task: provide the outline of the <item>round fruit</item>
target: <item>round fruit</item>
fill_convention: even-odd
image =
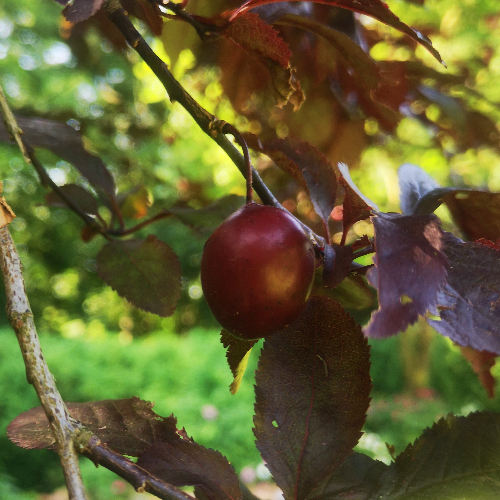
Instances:
[[[222,223],[206,242],[201,261],[201,283],[206,300],[215,317],[224,328],[237,337],[248,340],[265,337],[282,329],[297,318],[304,309],[312,287],[315,268],[315,257],[313,245],[300,224],[286,210],[251,203],[243,206]]]

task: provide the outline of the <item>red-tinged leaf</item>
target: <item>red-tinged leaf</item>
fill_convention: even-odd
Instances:
[[[201,489],[209,500],[241,500],[242,494],[239,486],[238,477],[233,468],[222,454],[215,450],[203,447],[189,439],[181,437],[177,433],[172,440],[157,442],[143,452],[136,463],[158,478],[175,486],[196,486]]]
[[[403,23],[388,7],[385,3],[380,0],[305,0],[311,2],[343,8],[372,17],[404,33],[418,43],[426,48],[439,62],[443,62],[437,50],[432,45],[431,41],[418,31]],[[247,12],[251,9],[268,4],[278,3],[285,0],[249,0],[231,13],[230,20],[233,20]]]
[[[445,196],[444,200],[452,215],[454,221],[467,238],[471,240],[476,240],[483,238],[488,240],[495,241],[500,238],[500,193],[493,193],[482,191],[462,191],[455,193],[451,193]]]
[[[491,372],[491,370],[496,362],[496,355],[493,353],[485,351],[479,351],[470,347],[460,347],[461,352],[465,359],[470,363],[473,370],[488,394],[489,398],[494,398],[495,380]]]
[[[164,317],[172,315],[181,292],[181,271],[178,258],[168,245],[153,236],[149,236],[146,240],[139,240],[113,241],[106,244],[97,255],[97,274],[120,295],[137,307]]]
[[[76,23],[83,21],[94,15],[98,11],[100,10],[105,0],[74,0],[71,4],[66,6],[62,13],[69,22]]]
[[[375,338],[385,338],[404,330],[437,304],[438,293],[446,281],[447,271],[447,259],[444,253],[443,233],[437,217],[433,215],[407,216],[396,214],[378,213],[372,220],[375,231],[375,244],[376,254],[374,258],[375,268],[369,272],[369,280],[378,289],[379,309],[372,314],[371,320],[365,331],[366,335]]]
[[[338,172],[319,151],[314,148],[311,144],[288,138],[284,139],[275,139],[264,142],[260,141],[256,136],[249,134],[244,134],[248,144],[252,149],[259,151],[268,156],[275,162],[277,166],[297,180],[308,192],[316,213],[322,218],[325,229],[334,206],[336,197]]]
[[[256,376],[255,433],[257,446],[276,482],[283,491],[285,499],[303,499],[331,475],[344,459],[348,456],[360,437],[368,406],[371,383],[369,372],[369,348],[360,328],[338,303],[324,297],[313,297],[301,317],[282,331],[271,336],[265,340]]]
[[[439,320],[428,318],[427,321],[440,333],[450,338],[459,345],[471,347],[480,351],[488,351],[500,356],[500,255],[498,250],[482,244],[462,241],[449,233],[445,233],[443,241],[444,245],[444,251],[449,262],[448,276],[447,281],[438,295],[435,308],[430,312],[439,315]]]
[[[215,18],[210,19],[215,24],[220,26],[226,25],[227,27],[221,32],[222,36],[226,37],[257,57],[271,60],[278,64],[281,68],[288,69],[291,55],[290,49],[284,40],[280,36],[277,30],[265,22],[256,14],[249,12],[243,14],[237,18],[232,22],[228,23],[228,12],[221,14]]]
[[[48,149],[61,158],[73,164],[78,171],[96,188],[101,188],[112,199],[115,195],[115,186],[113,178],[100,158],[86,151],[83,146],[81,134],[67,124],[47,119],[18,117],[17,121],[29,145]],[[0,122],[0,141],[10,143],[11,139],[5,128],[4,124]]]
[[[332,500],[336,499],[367,500],[371,499],[375,484],[390,467],[361,453],[353,452],[323,484],[316,488],[307,500]]]
[[[136,457],[155,442],[170,439],[177,433],[176,420],[173,416],[167,418],[161,417],[152,410],[153,404],[133,397],[128,399],[95,401],[83,403],[67,403],[68,410],[73,417],[81,422],[89,430],[95,434],[110,447],[120,453]],[[7,430],[8,438],[22,448],[38,449],[51,447],[55,442],[46,416],[41,406],[23,413],[11,422]]]
[[[239,339],[235,337],[225,330],[221,330],[221,342],[227,351],[226,354],[227,361],[233,375],[233,381],[230,385],[231,394],[235,394],[239,388],[248,363],[248,359],[252,348],[257,341],[253,340],[250,341]]]
[[[347,167],[345,164],[339,163],[338,167],[341,172],[341,176],[339,180],[339,184],[343,188],[344,194],[344,198],[342,204],[342,210],[343,232],[341,245],[344,245],[348,230],[350,229],[353,224],[359,221],[364,220],[370,217],[375,204],[365,197],[354,184],[351,178]]]
[[[404,452],[397,456],[395,462],[390,465],[389,470],[378,479],[382,486],[378,491],[373,491],[371,498],[382,500],[392,500],[445,499],[449,500],[470,499],[493,500],[498,498],[500,479],[500,414],[486,411],[473,413],[465,417],[457,417],[450,414],[426,430],[414,443],[409,445]]]
[[[120,0],[120,2],[128,14],[136,17],[146,22],[151,29],[154,35],[159,36],[161,35],[163,28],[163,18],[162,18],[159,6],[155,3],[148,0]]]
[[[260,60],[269,71],[278,106],[282,107],[289,102],[293,105],[295,111],[300,108],[305,98],[295,72],[289,65],[291,53],[288,46],[275,29],[264,21],[258,15],[249,12],[241,15],[232,22],[228,22],[229,11],[210,19],[210,22],[223,28],[220,34]]]
[[[245,198],[237,195],[228,195],[217,200],[212,204],[200,209],[196,209],[185,207],[172,207],[167,210],[174,215],[182,222],[188,226],[203,233],[212,233],[225,219],[239,208],[245,203]]]
[[[81,186],[74,184],[68,184],[59,187],[83,212],[94,215],[98,213],[99,206],[96,199],[91,193]],[[52,192],[45,196],[48,205],[54,207],[61,207],[68,208],[68,205],[58,196],[56,192]]]
[[[364,50],[346,35],[323,24],[313,19],[309,19],[302,16],[287,14],[277,20],[275,24],[299,28],[315,34],[325,39],[335,48],[338,55],[343,58],[349,67],[353,69],[357,77],[370,88],[377,89],[382,78],[379,69],[375,63]]]
[[[324,262],[323,267],[323,285],[330,288],[335,288],[346,278],[350,270],[353,259],[353,250],[351,246],[327,245],[325,248]]]

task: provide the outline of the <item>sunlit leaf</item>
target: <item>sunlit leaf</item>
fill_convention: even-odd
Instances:
[[[380,0],[305,0],[317,3],[324,4],[347,9],[372,17],[380,21],[401,31],[426,48],[439,62],[443,62],[438,52],[427,37],[418,31],[404,24],[389,8],[385,3]],[[277,3],[285,0],[249,0],[232,12],[230,19],[233,20],[251,9],[265,5]]]
[[[252,347],[254,346],[257,341],[256,340],[248,341],[236,338],[225,330],[221,330],[221,341],[225,349],[227,349],[226,356],[227,361],[233,375],[234,380],[230,385],[230,390],[233,395],[236,393],[240,385],[247,366]]]
[[[446,281],[447,271],[447,259],[444,253],[443,233],[436,215],[404,216],[397,214],[378,213],[372,220],[375,232],[375,244],[376,254],[374,258],[375,268],[369,274],[370,282],[378,289],[379,309],[372,314],[371,321],[364,331],[369,337],[382,338],[394,335],[406,328],[438,303],[438,293]]]

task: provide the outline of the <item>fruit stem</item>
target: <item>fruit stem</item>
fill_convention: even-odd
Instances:
[[[233,135],[235,139],[242,148],[243,152],[244,159],[246,167],[246,203],[248,204],[253,202],[252,174],[252,169],[249,152],[248,146],[244,138],[240,132],[232,125],[226,122],[221,130],[225,134],[229,134]]]

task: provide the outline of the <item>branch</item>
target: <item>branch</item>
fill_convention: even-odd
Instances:
[[[203,131],[208,135],[222,148],[246,179],[246,167],[244,158],[222,132],[222,128],[225,122],[221,122],[217,118],[202,107],[184,89],[173,76],[166,65],[154,52],[133,25],[118,0],[108,0],[104,7],[109,18],[124,36],[128,44],[136,51],[156,75],[165,88],[171,101],[178,101],[194,119]],[[252,167],[252,180],[254,189],[265,204],[281,208],[282,206],[262,180],[256,171]]]
[[[181,490],[160,480],[122,455],[102,444],[97,436],[93,435],[87,436],[82,435],[79,441],[82,454],[91,460],[97,465],[101,465],[113,472],[127,481],[140,493],[147,492],[152,494],[163,500],[194,500],[194,498]]]
[[[19,256],[6,224],[0,228],[0,263],[5,285],[7,301],[7,316],[16,334],[24,360],[28,382],[33,385],[43,408],[47,416],[56,444],[56,450],[59,455],[70,500],[85,500],[86,496],[73,440],[81,429],[80,425],[70,417],[43,356],[29,303],[26,294]]]

